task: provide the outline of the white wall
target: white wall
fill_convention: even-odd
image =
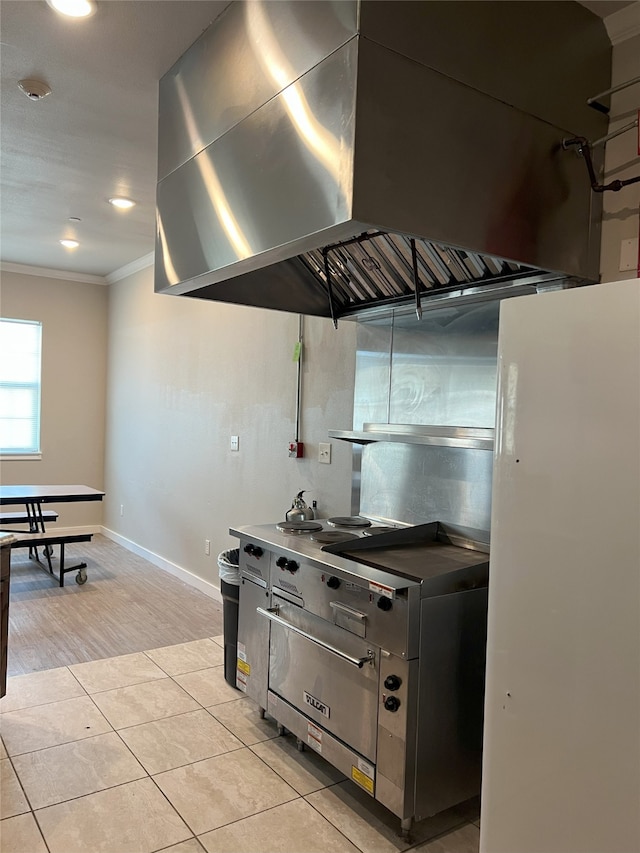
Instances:
[[[640,228],[640,182],[628,186],[617,192],[605,192],[603,199],[603,209],[601,264],[602,281],[626,280],[638,274],[636,270],[620,271],[620,245],[623,240],[638,240]],[[624,180],[640,175],[640,157],[638,153],[638,130],[630,130],[607,142],[605,161],[605,184],[616,179]],[[640,76],[640,34],[614,46],[612,68],[612,87]],[[610,133],[630,123],[637,115],[640,108],[640,84],[637,83],[611,96]],[[640,7],[636,13],[640,16]]]
[[[102,285],[48,278],[3,271],[1,279],[0,312],[3,317],[41,321],[43,325],[41,421],[42,456],[40,460],[9,460],[1,462],[0,477],[2,484],[83,484],[102,489],[104,472],[107,316],[108,287]],[[102,519],[102,503],[57,504],[60,515],[57,527],[99,526]]]
[[[280,521],[297,490],[308,489],[307,500],[316,499],[323,516],[350,513],[351,449],[347,443],[333,441],[331,466],[317,463],[318,442],[327,441],[328,428],[347,429],[351,427],[355,354],[355,322],[340,322],[337,332],[328,320],[304,318],[303,404],[301,434],[307,456],[302,461],[288,458],[288,444],[295,434],[296,363],[291,359],[298,334],[298,315],[153,293],[153,268],[145,269],[109,287],[109,323],[105,526],[115,534],[210,583],[218,585],[217,553],[238,544],[228,534],[229,526]],[[230,435],[239,435],[240,452],[230,452]],[[204,539],[211,540],[211,555],[205,556]]]
[[[640,279],[510,300],[501,305],[497,440],[494,466],[481,833],[480,850],[484,853],[635,853],[640,849],[640,441]]]

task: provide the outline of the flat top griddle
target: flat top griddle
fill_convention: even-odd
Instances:
[[[462,537],[454,537],[439,521],[433,523],[395,530],[391,532],[344,543],[337,543],[324,546],[323,550],[388,573],[425,584],[435,591],[447,592],[456,589],[486,585],[488,581],[488,556],[486,543],[478,542]]]

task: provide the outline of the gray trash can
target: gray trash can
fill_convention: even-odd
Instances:
[[[219,574],[223,605],[224,662],[224,678],[231,686],[236,687],[236,673],[239,597],[240,578],[239,573],[239,548],[220,552],[218,558]]]

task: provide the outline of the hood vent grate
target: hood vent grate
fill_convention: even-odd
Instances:
[[[299,258],[323,288],[331,305],[332,318],[355,312],[370,304],[416,298],[415,268],[418,276],[418,297],[484,285],[494,285],[540,275],[540,270],[491,256],[443,246],[421,239],[414,239],[397,234],[376,231],[365,233],[355,238],[303,254]],[[413,246],[415,246],[415,267],[414,263]]]

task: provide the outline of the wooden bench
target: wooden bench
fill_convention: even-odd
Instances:
[[[29,516],[25,511],[19,512],[4,512],[0,513],[0,526],[4,527],[4,525],[11,524],[30,524],[34,521],[34,517]],[[41,518],[43,522],[55,522],[58,518],[58,513],[52,510],[43,510],[41,513]],[[40,521],[40,515],[36,520]]]
[[[15,541],[11,543],[11,548],[29,548],[29,558],[34,560],[46,571],[55,576],[51,560],[54,545],[59,545],[60,549],[59,574],[59,586],[64,587],[64,577],[66,573],[77,570],[76,583],[83,585],[87,579],[86,570],[87,564],[83,562],[72,566],[65,566],[65,547],[67,543],[90,542],[94,533],[57,534],[53,533],[15,533]],[[41,561],[37,549],[42,546],[47,565]]]

